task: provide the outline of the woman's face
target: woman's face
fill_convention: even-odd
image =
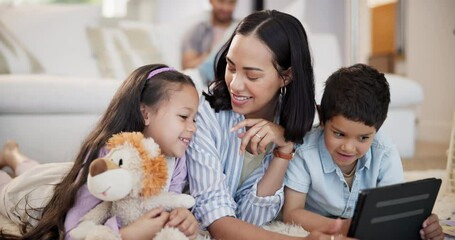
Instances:
[[[245,36],[237,34],[233,39],[226,57],[227,63],[226,67],[225,80],[230,92],[232,109],[236,112],[243,115],[247,118],[264,118],[269,120],[273,120],[274,112],[278,97],[278,92],[280,87],[284,86],[284,80],[279,75],[272,62],[272,52],[265,44],[253,35]]]

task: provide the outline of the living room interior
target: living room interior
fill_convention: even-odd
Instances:
[[[0,145],[10,138],[16,140],[24,153],[44,163],[71,161],[85,136],[104,110],[118,86],[130,71],[141,65],[153,62],[162,62],[181,70],[180,52],[181,40],[186,30],[198,21],[207,17],[210,6],[207,0],[22,0],[0,0]],[[322,94],[324,81],[332,72],[343,66],[348,66],[358,62],[372,65],[385,73],[391,87],[391,103],[388,117],[383,128],[399,148],[405,172],[418,172],[427,177],[441,177],[454,179],[455,131],[455,34],[455,1],[449,0],[432,1],[422,0],[344,0],[340,1],[322,0],[238,0],[234,16],[239,20],[256,9],[277,9],[295,16],[302,22],[308,34],[313,57],[318,102]],[[183,71],[194,79],[200,93],[207,88],[198,69],[188,69]],[[439,210],[451,218],[455,213],[455,198],[444,198],[446,206]],[[445,183],[443,192],[455,183]],[[412,180],[416,175],[409,174]]]

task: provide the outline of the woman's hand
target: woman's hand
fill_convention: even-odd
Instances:
[[[436,239],[434,240],[444,239],[444,233],[443,233],[441,225],[440,225],[438,216],[436,214],[432,214],[423,222],[422,226],[422,230],[421,228],[420,233],[422,239]]]
[[[156,208],[146,213],[134,222],[125,227],[120,229],[120,234],[122,239],[129,240],[148,240],[153,238],[164,226],[169,217],[169,213],[162,208]]]
[[[194,216],[193,215],[188,209],[184,208],[175,208],[177,209],[173,209],[170,213],[168,223],[167,221],[166,226],[173,227],[177,228],[183,233],[190,239],[194,239],[197,237],[198,223]]]
[[[283,153],[290,153],[293,151],[294,143],[292,142],[286,142],[284,136],[284,128],[281,126],[263,119],[245,119],[237,124],[231,128],[230,132],[233,132],[244,127],[248,129],[246,132],[237,134],[242,140],[240,148],[240,154],[244,154],[243,153],[249,144],[250,149],[252,154],[257,155],[257,154],[265,152],[268,144],[272,142],[277,145],[279,151]]]

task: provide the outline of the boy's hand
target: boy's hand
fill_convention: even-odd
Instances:
[[[168,223],[167,221],[166,226],[173,227],[177,228],[183,233],[190,239],[194,239],[197,237],[198,223],[194,216],[193,215],[188,209],[184,208],[175,208],[177,209],[173,209],[170,213]]]
[[[352,219],[342,219],[341,222],[342,220],[342,224],[341,231],[340,231],[342,234],[347,236],[350,226]]]
[[[420,233],[422,239],[430,239],[435,240],[444,239],[444,233],[443,233],[441,225],[440,225],[438,216],[436,214],[432,214],[423,222],[422,226],[422,230],[421,228]]]

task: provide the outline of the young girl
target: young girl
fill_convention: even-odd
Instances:
[[[175,158],[175,166],[170,186],[168,190],[180,193],[183,189],[186,176],[186,166],[184,154],[196,130],[194,120],[198,106],[198,94],[194,84],[189,77],[164,65],[157,64],[140,67],[131,74],[118,90],[100,121],[84,141],[77,157],[72,167],[56,187],[50,200],[44,208],[40,209],[39,221],[34,225],[32,220],[23,224],[23,232],[27,226],[28,231],[15,239],[69,239],[69,233],[78,223],[81,217],[100,202],[88,192],[86,182],[89,166],[91,161],[106,154],[105,143],[112,135],[122,132],[140,131],[147,137],[152,137],[160,146],[163,154],[169,157]],[[118,226],[115,217],[107,221],[107,226],[119,231],[123,239],[152,239],[156,232],[166,225],[176,227],[191,239],[195,239],[197,231],[197,222],[192,214],[186,209],[175,209],[168,214],[161,209],[155,209],[146,213],[136,221],[127,226]],[[21,154],[14,143],[6,143],[0,159],[0,166],[7,165],[13,169],[19,175],[25,165],[35,165]],[[10,186],[15,184],[15,180],[5,184],[9,179],[3,174],[0,196],[2,202],[9,193]],[[3,209],[10,203],[0,203],[0,212],[14,221],[15,211],[21,211],[16,208]],[[18,177],[23,180],[28,178]]]

